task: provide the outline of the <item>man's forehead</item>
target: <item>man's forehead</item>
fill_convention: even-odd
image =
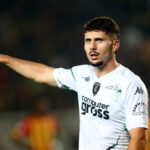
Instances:
[[[89,31],[85,32],[84,38],[86,39],[87,38],[101,38],[106,39],[117,40],[117,38],[116,34],[108,34],[104,31],[97,30],[95,31]]]
[[[85,33],[85,38],[96,38],[100,37],[100,38],[109,36],[103,31],[89,31]]]

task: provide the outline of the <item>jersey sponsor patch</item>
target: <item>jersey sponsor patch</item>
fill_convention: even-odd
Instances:
[[[81,108],[82,112],[81,113],[82,115],[91,114],[94,116],[96,116],[100,118],[102,118],[106,120],[110,119],[109,118],[109,106],[111,105],[107,105],[102,103],[98,103],[91,99],[87,97],[83,96],[82,97],[82,101]]]
[[[86,77],[81,77],[87,82],[91,81],[90,80],[90,77],[88,76]]]
[[[139,102],[136,104],[135,105],[133,109],[133,115],[148,115],[148,110],[147,105],[143,102]]]
[[[113,90],[117,91],[117,93],[121,93],[122,91],[123,90],[119,89],[117,85],[113,85],[111,86],[107,86],[105,87],[106,89]]]

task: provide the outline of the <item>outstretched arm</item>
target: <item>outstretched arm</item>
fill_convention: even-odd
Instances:
[[[146,129],[144,128],[134,128],[136,129],[131,129],[130,131],[131,139],[127,150],[145,150],[146,142],[147,142],[146,133]]]
[[[45,83],[51,86],[57,86],[57,84],[54,78],[54,72],[55,68],[47,66],[43,64],[37,63],[30,61],[25,60],[12,57],[8,56],[9,55],[0,54],[0,63],[4,64],[18,73],[24,76],[24,77],[32,79],[37,82],[41,83]]]

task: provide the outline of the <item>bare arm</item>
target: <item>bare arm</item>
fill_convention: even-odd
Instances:
[[[24,77],[32,79],[37,82],[41,83],[45,83],[51,86],[57,86],[57,84],[54,78],[54,72],[55,68],[47,66],[43,64],[37,63],[30,61],[20,59],[12,57],[11,57],[7,55],[0,54],[0,63],[4,64],[18,73],[24,76]]]
[[[147,143],[146,133],[146,129],[144,128],[136,128],[131,130],[130,131],[131,139],[127,150],[144,150],[145,149],[146,141]]]

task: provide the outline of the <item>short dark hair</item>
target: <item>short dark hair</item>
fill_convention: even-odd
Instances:
[[[114,34],[118,37],[116,38],[119,39],[120,37],[120,28],[119,26],[112,18],[104,16],[100,16],[102,17],[96,17],[89,21],[84,25],[84,33],[91,31],[102,31],[109,35]]]

